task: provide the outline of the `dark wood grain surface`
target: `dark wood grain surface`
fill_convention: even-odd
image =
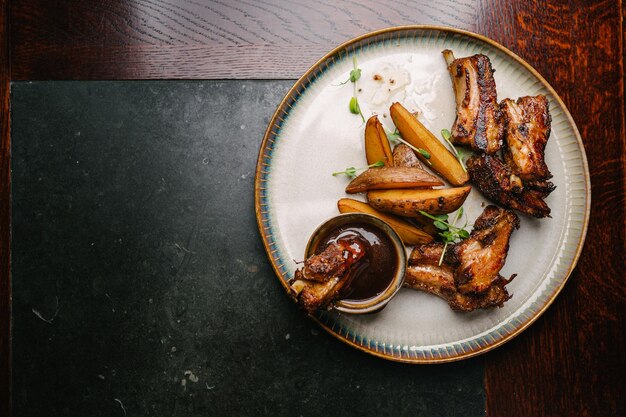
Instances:
[[[485,378],[490,415],[547,415],[626,415],[624,392],[618,373],[625,368],[626,340],[623,333],[625,289],[624,272],[624,109],[623,52],[620,4],[614,1],[576,2],[554,2],[548,7],[537,7],[536,2],[508,2],[497,0],[481,3],[479,22],[484,34],[504,44],[525,59],[545,76],[565,102],[578,126],[585,145],[591,174],[592,194],[591,214],[586,243],[577,267],[560,295],[541,319],[520,336],[487,357]]]
[[[625,151],[623,5],[621,1],[557,1],[487,0],[395,2],[384,7],[373,1],[318,2],[236,1],[224,0],[208,2],[194,0],[78,1],[25,0],[12,2],[10,14],[11,70],[13,80],[191,78],[296,78],[327,51],[350,38],[379,28],[407,24],[430,24],[447,25],[487,35],[515,52],[537,69],[551,83],[571,111],[585,143],[591,173],[593,205],[587,241],[578,266],[560,296],[537,322],[510,343],[485,355],[487,406],[489,416],[546,415],[626,415],[623,398],[626,393],[618,376],[625,367],[626,343],[621,329],[625,320],[624,261]],[[1,291],[0,388],[4,400],[6,395],[8,281],[8,110],[7,59],[1,61],[2,149],[0,241]],[[4,43],[6,25],[0,22]],[[7,49],[0,45],[3,58]]]
[[[474,0],[413,1],[401,0],[382,5],[379,1],[341,1],[325,0],[312,3],[307,1],[245,0],[238,1],[226,0],[207,1],[195,0],[145,0],[112,2],[101,0],[27,0],[12,3],[12,72],[14,80],[79,79],[191,78],[284,79],[298,78],[311,65],[332,48],[349,39],[375,29],[408,24],[428,24],[449,25],[469,30],[476,29],[478,3]]]
[[[10,68],[8,40],[8,0],[0,0],[0,415],[8,417],[10,409],[10,327],[10,304],[11,300],[10,293],[10,212],[11,208],[10,199],[11,194],[10,187]]]

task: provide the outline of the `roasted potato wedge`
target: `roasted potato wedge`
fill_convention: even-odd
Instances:
[[[372,168],[367,170],[352,180],[346,188],[346,193],[351,194],[378,189],[393,189],[406,188],[429,187],[441,186],[445,184],[436,177],[421,169],[405,167],[383,167],[379,168]]]
[[[410,167],[424,169],[424,167],[417,156],[415,152],[410,147],[402,143],[395,146],[392,153],[393,159],[393,165],[396,167]]]
[[[432,236],[436,236],[440,232],[433,224],[433,220],[428,218],[420,215],[415,217],[407,218],[409,222],[419,229],[423,230],[426,233]]]
[[[385,212],[407,217],[415,217],[420,216],[419,210],[425,211],[430,214],[446,214],[454,211],[461,207],[471,190],[470,186],[432,190],[418,190],[414,189],[400,190],[377,190],[368,192],[367,198],[371,206],[376,209]]]
[[[384,128],[376,115],[374,115],[368,119],[365,129],[365,148],[368,165],[370,165],[382,160],[385,166],[389,167],[393,166],[393,158],[391,148],[386,134]]]
[[[412,145],[425,150],[430,154],[430,159],[425,159],[422,155],[418,155],[420,159],[428,164],[436,171],[448,180],[453,185],[461,185],[465,183],[469,180],[469,176],[454,155],[411,113],[399,103],[394,103],[390,109],[391,116],[402,138]]]
[[[352,199],[345,198],[339,200],[337,204],[338,208],[341,213],[363,213],[370,214],[388,223],[398,234],[404,243],[409,246],[414,245],[419,245],[431,242],[433,240],[432,236],[420,229],[404,220],[389,214],[379,212],[366,203]]]

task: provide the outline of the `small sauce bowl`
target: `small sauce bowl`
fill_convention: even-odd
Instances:
[[[383,309],[386,305],[397,293],[403,284],[407,265],[407,257],[404,244],[392,227],[382,220],[369,214],[359,213],[346,213],[334,217],[321,224],[312,234],[308,242],[305,252],[305,259],[314,255],[321,244],[327,244],[329,237],[346,228],[350,229],[364,226],[365,234],[374,241],[385,243],[377,246],[376,254],[380,255],[382,250],[386,250],[390,259],[385,259],[385,263],[393,265],[389,273],[393,276],[384,279],[390,283],[376,294],[364,299],[357,299],[345,298],[336,300],[331,303],[332,308],[344,313],[355,314],[364,314],[377,312]],[[377,266],[373,263],[366,268],[374,268]],[[384,276],[384,271],[377,271]],[[362,277],[357,275],[355,280]]]

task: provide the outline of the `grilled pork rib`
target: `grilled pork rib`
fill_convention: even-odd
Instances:
[[[294,278],[289,282],[293,295],[307,312],[312,313],[318,309],[326,306],[335,299],[341,290],[350,281],[350,272],[366,254],[365,245],[359,238],[343,238],[334,243],[330,243],[325,250],[318,254],[310,257],[304,262],[304,268],[296,270]]]
[[[556,187],[552,182],[545,180],[538,180],[534,181],[524,181],[524,186],[529,189],[536,191],[538,195],[539,195],[543,198],[547,197],[550,193],[556,189]]]
[[[444,243],[433,243],[414,248],[410,256],[404,286],[434,294],[446,300],[452,309],[466,311],[502,306],[510,297],[505,287],[514,276],[507,280],[498,274],[505,262],[509,247],[509,240],[513,231],[519,227],[519,220],[513,212],[493,206],[488,206],[477,220],[469,238],[448,247],[442,264],[438,265],[444,247]]]
[[[469,238],[462,241],[452,247],[449,255],[451,264],[457,265],[455,280],[458,290],[462,293],[482,293],[487,291],[504,265],[509,248],[509,242],[512,232],[519,227],[519,218],[511,211],[492,206],[488,206],[476,220]]]
[[[532,97],[528,96],[519,98],[516,102],[507,98],[500,104],[505,120],[505,141],[503,151],[504,160],[514,173],[524,181],[540,181],[548,179],[552,176],[544,160],[545,147],[551,132],[551,117],[549,111],[549,104],[547,98],[542,95]]]
[[[497,95],[492,66],[488,57],[480,54],[464,58],[455,59],[452,51],[444,49],[443,53],[451,77],[456,99],[456,108],[457,116],[451,131],[451,139],[453,143],[470,146],[475,150],[492,154],[496,152],[501,148],[504,130],[502,115],[497,100]]]
[[[536,189],[531,186],[524,186],[520,178],[513,174],[510,168],[496,157],[491,155],[482,154],[470,157],[466,163],[467,169],[472,181],[485,196],[506,207],[514,209],[531,216],[541,218],[550,216],[550,209],[543,199],[546,195],[547,190]]]
[[[454,287],[453,281],[442,279],[428,267],[420,266],[409,266],[406,273],[404,286],[410,288],[430,293],[444,299],[453,310],[468,312],[479,309],[485,309],[495,307],[502,307],[505,302],[511,298],[505,286],[511,281],[505,279],[499,275],[485,293],[477,294],[463,294],[457,291]]]

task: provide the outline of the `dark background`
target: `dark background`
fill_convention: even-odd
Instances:
[[[384,361],[353,349],[332,338],[307,319],[287,296],[267,260],[255,221],[253,195],[256,154],[270,117],[292,81],[144,81],[140,82],[18,82],[12,84],[13,286],[13,405],[14,415],[123,415],[117,398],[131,415],[182,416],[199,414],[221,416],[411,415],[484,416],[481,360],[436,367],[408,366]]]
[[[431,398],[423,381],[433,380],[434,393],[452,384],[448,379],[483,377],[487,415],[625,415],[620,373],[625,368],[624,322],[624,3],[620,1],[452,0],[410,2],[401,0],[382,7],[376,1],[0,0],[0,415],[9,415],[10,369],[13,363],[13,396],[16,415],[44,413],[47,404],[57,413],[62,404],[82,411],[102,400],[102,406],[90,412],[97,415],[122,400],[130,413],[151,409],[127,398],[155,398],[171,407],[195,404],[209,411],[215,405],[204,399],[176,400],[157,394],[188,395],[210,380],[210,365],[182,361],[179,346],[193,358],[209,357],[202,348],[216,343],[200,318],[209,311],[224,313],[231,307],[235,316],[254,307],[230,306],[231,296],[242,302],[261,302],[244,298],[231,280],[213,306],[201,306],[201,296],[209,291],[192,285],[201,276],[219,277],[208,267],[210,259],[219,259],[217,271],[236,268],[234,276],[267,291],[273,302],[263,308],[294,309],[277,287],[256,235],[247,235],[246,270],[199,244],[202,228],[223,232],[223,219],[212,220],[207,199],[187,198],[186,193],[216,189],[215,183],[193,181],[208,173],[186,149],[195,142],[190,133],[209,119],[200,116],[174,136],[163,137],[180,122],[174,115],[151,114],[156,144],[132,129],[148,117],[141,105],[144,95],[133,96],[131,83],[104,93],[98,85],[13,83],[14,134],[23,134],[22,139],[10,135],[11,80],[110,80],[117,79],[297,79],[313,63],[335,45],[368,31],[400,24],[437,24],[475,31],[505,45],[535,67],[554,87],[570,110],[586,145],[592,184],[592,209],[587,240],[578,265],[560,296],[537,322],[510,343],[469,362],[424,368],[387,363],[354,351],[322,334],[311,335],[312,326],[302,316],[272,325],[291,339],[279,340],[296,359],[312,346],[317,353],[308,364],[324,358],[321,351],[343,356],[384,376],[383,388],[392,383],[419,380],[412,385],[423,395],[411,397],[414,408]],[[238,162],[253,167],[264,121],[259,120],[238,160],[225,146],[221,131],[219,138],[196,145],[217,147],[213,155],[228,155],[225,166]],[[171,328],[204,329],[196,337],[183,337],[171,329],[177,352],[152,350],[154,356],[144,355],[148,348],[158,347],[169,326],[166,315],[185,310]],[[246,385],[270,380],[264,370],[278,376],[294,366],[263,366],[249,381],[235,370],[221,370],[233,376],[231,390],[248,393]],[[248,203],[225,213],[241,220],[234,230],[245,233],[252,231],[252,183],[237,183],[239,187],[249,187]],[[128,121],[115,130],[114,125],[94,132],[83,142],[71,136],[78,131],[89,132],[88,121],[106,117]],[[383,390],[375,386],[363,394],[336,395],[317,405],[358,398],[356,411],[375,401],[371,397]],[[265,335],[261,322],[250,335],[229,327],[224,332],[244,343]],[[241,118],[270,116],[278,98],[265,108],[241,113]],[[14,350],[10,356],[11,279],[14,291]],[[234,362],[247,362],[242,350],[221,351]],[[197,225],[196,250],[185,247],[192,225]],[[186,369],[198,376],[198,383],[179,384]],[[463,392],[447,391],[450,405],[463,402]],[[61,121],[76,120],[81,129],[62,131]],[[13,184],[13,220],[11,218],[11,160],[12,151],[16,182]],[[70,146],[63,150],[47,147],[51,137]],[[170,183],[156,185],[157,173],[166,171]],[[155,374],[171,377],[172,388],[160,384]],[[66,104],[57,108],[41,98],[47,88],[48,98]],[[94,112],[99,92],[109,105]],[[37,318],[32,307],[46,319],[58,314],[50,324]],[[155,193],[150,199],[139,191],[143,185]],[[218,329],[226,315],[211,317]],[[87,398],[81,405],[62,398]],[[186,307],[173,305],[173,298],[186,301]],[[156,147],[159,143],[172,153],[165,155]],[[85,211],[103,216],[101,224]],[[247,272],[248,265],[258,265],[258,272]],[[174,92],[186,83],[166,86]],[[132,290],[135,285],[143,297],[135,298]],[[171,242],[197,253],[196,258]],[[234,401],[219,407],[242,407]],[[228,402],[227,390],[217,401]],[[149,362],[153,367],[129,366]],[[249,361],[261,366],[260,356]],[[29,360],[44,367],[32,369]],[[278,394],[266,400],[279,402]],[[22,406],[29,399],[31,410]]]

